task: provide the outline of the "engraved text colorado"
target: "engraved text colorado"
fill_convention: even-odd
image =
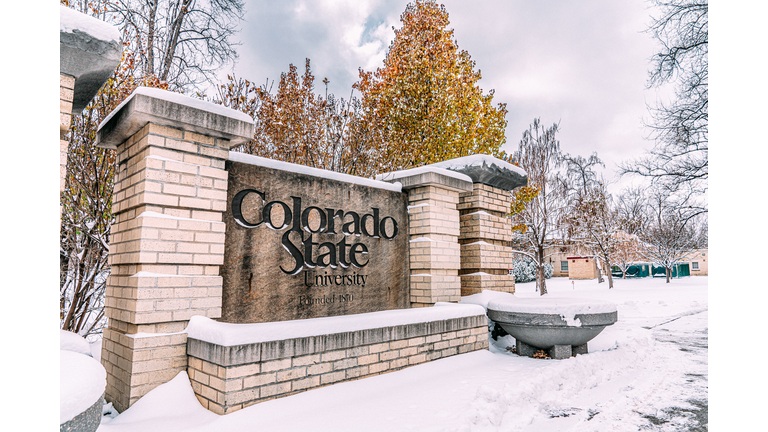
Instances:
[[[298,275],[304,267],[311,268],[341,267],[345,269],[350,267],[361,268],[365,267],[370,259],[368,247],[362,242],[347,243],[347,236],[393,239],[398,235],[398,225],[396,220],[391,216],[380,217],[379,208],[372,207],[371,212],[360,216],[357,212],[310,206],[302,209],[302,198],[291,196],[292,206],[277,200],[267,202],[266,193],[253,189],[243,189],[235,195],[231,204],[233,218],[240,226],[250,229],[265,225],[271,229],[279,231],[291,226],[282,236],[282,246],[293,259],[293,268],[286,269],[280,266],[283,272],[290,275]],[[242,202],[250,194],[256,194],[262,201],[261,221],[248,221],[243,215]],[[357,274],[350,276],[327,278],[339,285],[357,285],[366,282]],[[338,228],[343,236],[339,242],[315,242],[312,234],[325,234],[336,235]],[[279,205],[283,212],[282,220],[272,221],[272,208]],[[311,218],[318,222],[314,228],[309,223]],[[290,233],[295,233],[296,244],[290,237]],[[313,259],[313,254],[316,250],[318,259]]]

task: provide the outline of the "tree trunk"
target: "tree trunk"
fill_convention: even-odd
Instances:
[[[148,21],[147,40],[147,60],[146,67],[144,72],[145,76],[155,75],[154,66],[154,41],[155,33],[156,15],[158,4],[158,0],[150,0],[150,12]]]
[[[164,56],[164,59],[161,71],[160,79],[166,82],[170,70],[180,34],[184,18],[189,12],[188,7],[191,0],[182,0],[178,12],[178,14],[173,21],[170,31],[170,35]]]
[[[537,286],[541,295],[547,294],[545,273],[544,272],[544,259],[543,248],[539,248],[538,253],[538,261],[537,282]]]
[[[536,280],[538,288],[539,288],[540,295],[541,295],[547,294],[546,284],[546,280],[544,272],[544,268],[543,264],[542,264],[538,266],[537,277],[536,275],[537,280]]]
[[[607,275],[609,285],[609,289],[612,289],[613,287],[613,283],[612,272],[608,270]],[[610,269],[610,265],[608,268]]]
[[[607,253],[604,258],[605,266],[607,270],[606,272],[608,277],[609,289],[613,289],[612,269],[611,264],[608,258]]]
[[[666,268],[666,283],[670,283],[671,268]]]
[[[595,265],[597,269],[598,274],[597,279],[598,279],[598,283],[602,283],[604,282],[601,265],[600,266],[599,259],[597,256],[593,259],[595,259]]]

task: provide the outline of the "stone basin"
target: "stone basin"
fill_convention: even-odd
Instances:
[[[493,300],[488,303],[487,311],[489,319],[497,323],[508,333],[516,339],[516,348],[519,355],[532,356],[539,349],[547,351],[551,358],[556,359],[570,358],[574,354],[588,354],[587,343],[601,332],[606,326],[614,324],[618,319],[616,305],[607,301],[544,297],[499,300]]]

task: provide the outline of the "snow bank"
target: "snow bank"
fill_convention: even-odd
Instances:
[[[301,174],[309,175],[348,183],[399,192],[403,191],[400,182],[390,183],[351,175],[287,162],[279,161],[239,152],[230,151],[228,160],[269,168]]]
[[[60,350],[60,424],[65,423],[92,406],[104,393],[106,385],[106,372],[100,363],[88,355],[66,350]]]
[[[103,338],[99,338],[99,339],[89,343],[89,347],[91,356],[98,362],[100,363],[103,342]]]
[[[361,314],[288,321],[250,324],[237,324],[218,322],[202,316],[192,316],[186,330],[188,337],[224,346],[232,346],[323,335],[349,332],[393,326],[404,325],[481,315],[485,315],[485,311],[476,305],[438,304],[433,307],[382,311]]]
[[[114,41],[120,42],[120,32],[118,28],[106,22],[79,12],[71,8],[64,6],[60,6],[60,32],[69,33],[74,33],[75,30],[89,35],[96,39],[109,42]]]
[[[133,404],[130,408],[113,419],[103,418],[98,432],[105,432],[120,429],[120,425],[133,425],[129,430],[154,431],[187,430],[193,425],[200,426],[210,421],[218,419],[220,416],[202,407],[197,399],[191,386],[188,375],[185,371],[181,371],[170,381],[155,388]],[[176,429],[174,425],[191,421],[191,423],[180,429]]]
[[[99,432],[195,432],[259,430],[288,432],[299,431],[328,432],[351,431],[382,432],[416,430],[422,432],[520,430],[531,431],[592,431],[695,430],[671,421],[662,425],[651,424],[648,418],[660,418],[671,407],[686,407],[687,399],[707,399],[707,349],[682,351],[679,345],[655,340],[654,335],[668,336],[671,328],[681,332],[682,340],[707,334],[707,314],[686,315],[665,325],[664,330],[655,332],[640,326],[659,324],[688,311],[707,307],[707,277],[689,277],[665,285],[664,280],[615,280],[616,287],[609,290],[606,283],[555,278],[547,281],[549,296],[607,299],[618,304],[622,320],[608,327],[590,342],[590,354],[559,361],[533,359],[512,354],[505,347],[514,345],[514,339],[508,335],[486,349],[437,360],[390,373],[334,385],[260,403],[225,416],[218,416],[205,410],[194,397],[186,375],[181,373],[173,380],[154,389],[114,420],[103,419]],[[533,282],[516,284],[515,295],[489,291],[462,298],[462,303],[487,304],[491,299],[539,297]],[[691,383],[698,375],[705,377],[699,386]],[[679,415],[688,415],[678,408],[671,408]]]
[[[90,344],[82,337],[75,333],[63,330],[60,330],[60,350],[69,351],[83,354],[91,356]]]
[[[493,300],[512,300],[516,298],[514,294],[507,293],[496,291],[488,290],[484,290],[480,293],[462,297],[459,303],[462,304],[475,304],[481,306],[487,310],[489,302]]]

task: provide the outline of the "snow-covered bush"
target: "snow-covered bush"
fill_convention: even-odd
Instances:
[[[514,273],[516,283],[523,283],[537,280],[536,279],[536,264],[530,258],[524,257],[518,257],[513,260],[513,275]],[[553,267],[550,263],[545,263],[544,268],[545,278],[548,279],[552,277],[553,273]]]
[[[544,268],[545,279],[548,279],[552,277],[554,272],[554,270],[553,265],[549,264],[550,263],[545,263]]]

